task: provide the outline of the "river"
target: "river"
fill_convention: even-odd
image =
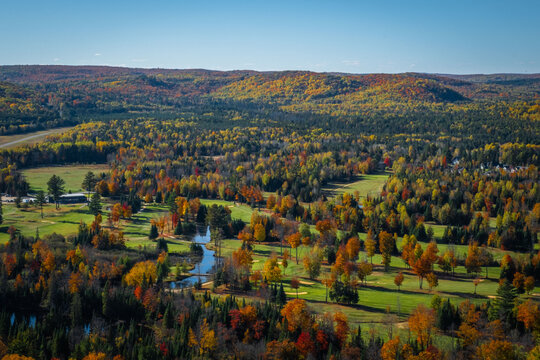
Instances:
[[[214,258],[215,251],[209,250],[204,246],[211,241],[211,235],[209,226],[205,227],[197,227],[197,234],[193,236],[192,241],[201,245],[203,250],[203,254],[201,260],[196,264],[194,269],[188,272],[195,275],[188,277],[180,281],[172,282],[170,284],[171,288],[183,288],[192,286],[200,280],[203,283],[209,279],[210,275],[202,275],[205,274],[209,274],[212,272],[215,262],[215,256]],[[204,233],[204,235],[200,233]]]

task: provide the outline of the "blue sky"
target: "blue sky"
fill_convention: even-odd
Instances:
[[[40,64],[107,65],[138,67],[275,70],[294,69],[359,73],[383,72],[482,73],[512,72],[529,73],[540,72],[540,1],[427,0],[373,1],[293,1],[207,1],[203,0],[151,1],[87,1],[1,0],[0,5],[0,64]]]

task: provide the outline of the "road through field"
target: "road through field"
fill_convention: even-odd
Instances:
[[[0,148],[6,148],[11,147],[20,143],[28,142],[30,140],[34,140],[38,138],[44,137],[48,135],[65,131],[72,127],[67,127],[65,128],[61,128],[53,129],[45,131],[41,131],[34,133],[29,133],[33,135],[31,135],[19,138],[23,135],[4,136],[0,136]],[[17,140],[9,141],[11,137]],[[9,142],[2,142],[7,140]]]

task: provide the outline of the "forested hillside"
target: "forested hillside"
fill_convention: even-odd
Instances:
[[[302,72],[267,72],[239,71],[223,72],[200,70],[137,69],[100,67],[36,66],[1,66],[0,81],[3,81],[1,96],[3,126],[0,130],[3,134],[22,132],[91,120],[102,120],[131,117],[135,114],[168,117],[187,110],[210,112],[236,112],[231,116],[225,115],[224,120],[254,120],[303,123],[327,129],[336,126],[373,133],[429,133],[437,135],[456,135],[475,134],[476,138],[489,138],[502,142],[520,140],[535,143],[539,137],[537,122],[540,118],[540,81],[537,75],[448,76],[410,73],[395,75],[381,74],[359,75]]]
[[[0,149],[0,357],[8,359],[270,359],[537,360],[540,353],[540,170],[540,85],[538,75],[342,74],[335,73],[180,70],[53,66],[4,66],[0,68],[0,133],[11,134],[64,125],[73,125],[42,140]]]

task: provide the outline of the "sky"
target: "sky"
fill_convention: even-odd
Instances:
[[[218,70],[308,70],[321,72],[372,73],[418,72],[463,74],[480,73],[540,73],[540,1],[499,0],[435,0],[307,1],[253,0],[249,1],[163,0],[146,1],[136,0],[72,0],[68,1],[42,0],[0,0],[0,64],[34,64],[101,65],[154,68],[200,68]]]

